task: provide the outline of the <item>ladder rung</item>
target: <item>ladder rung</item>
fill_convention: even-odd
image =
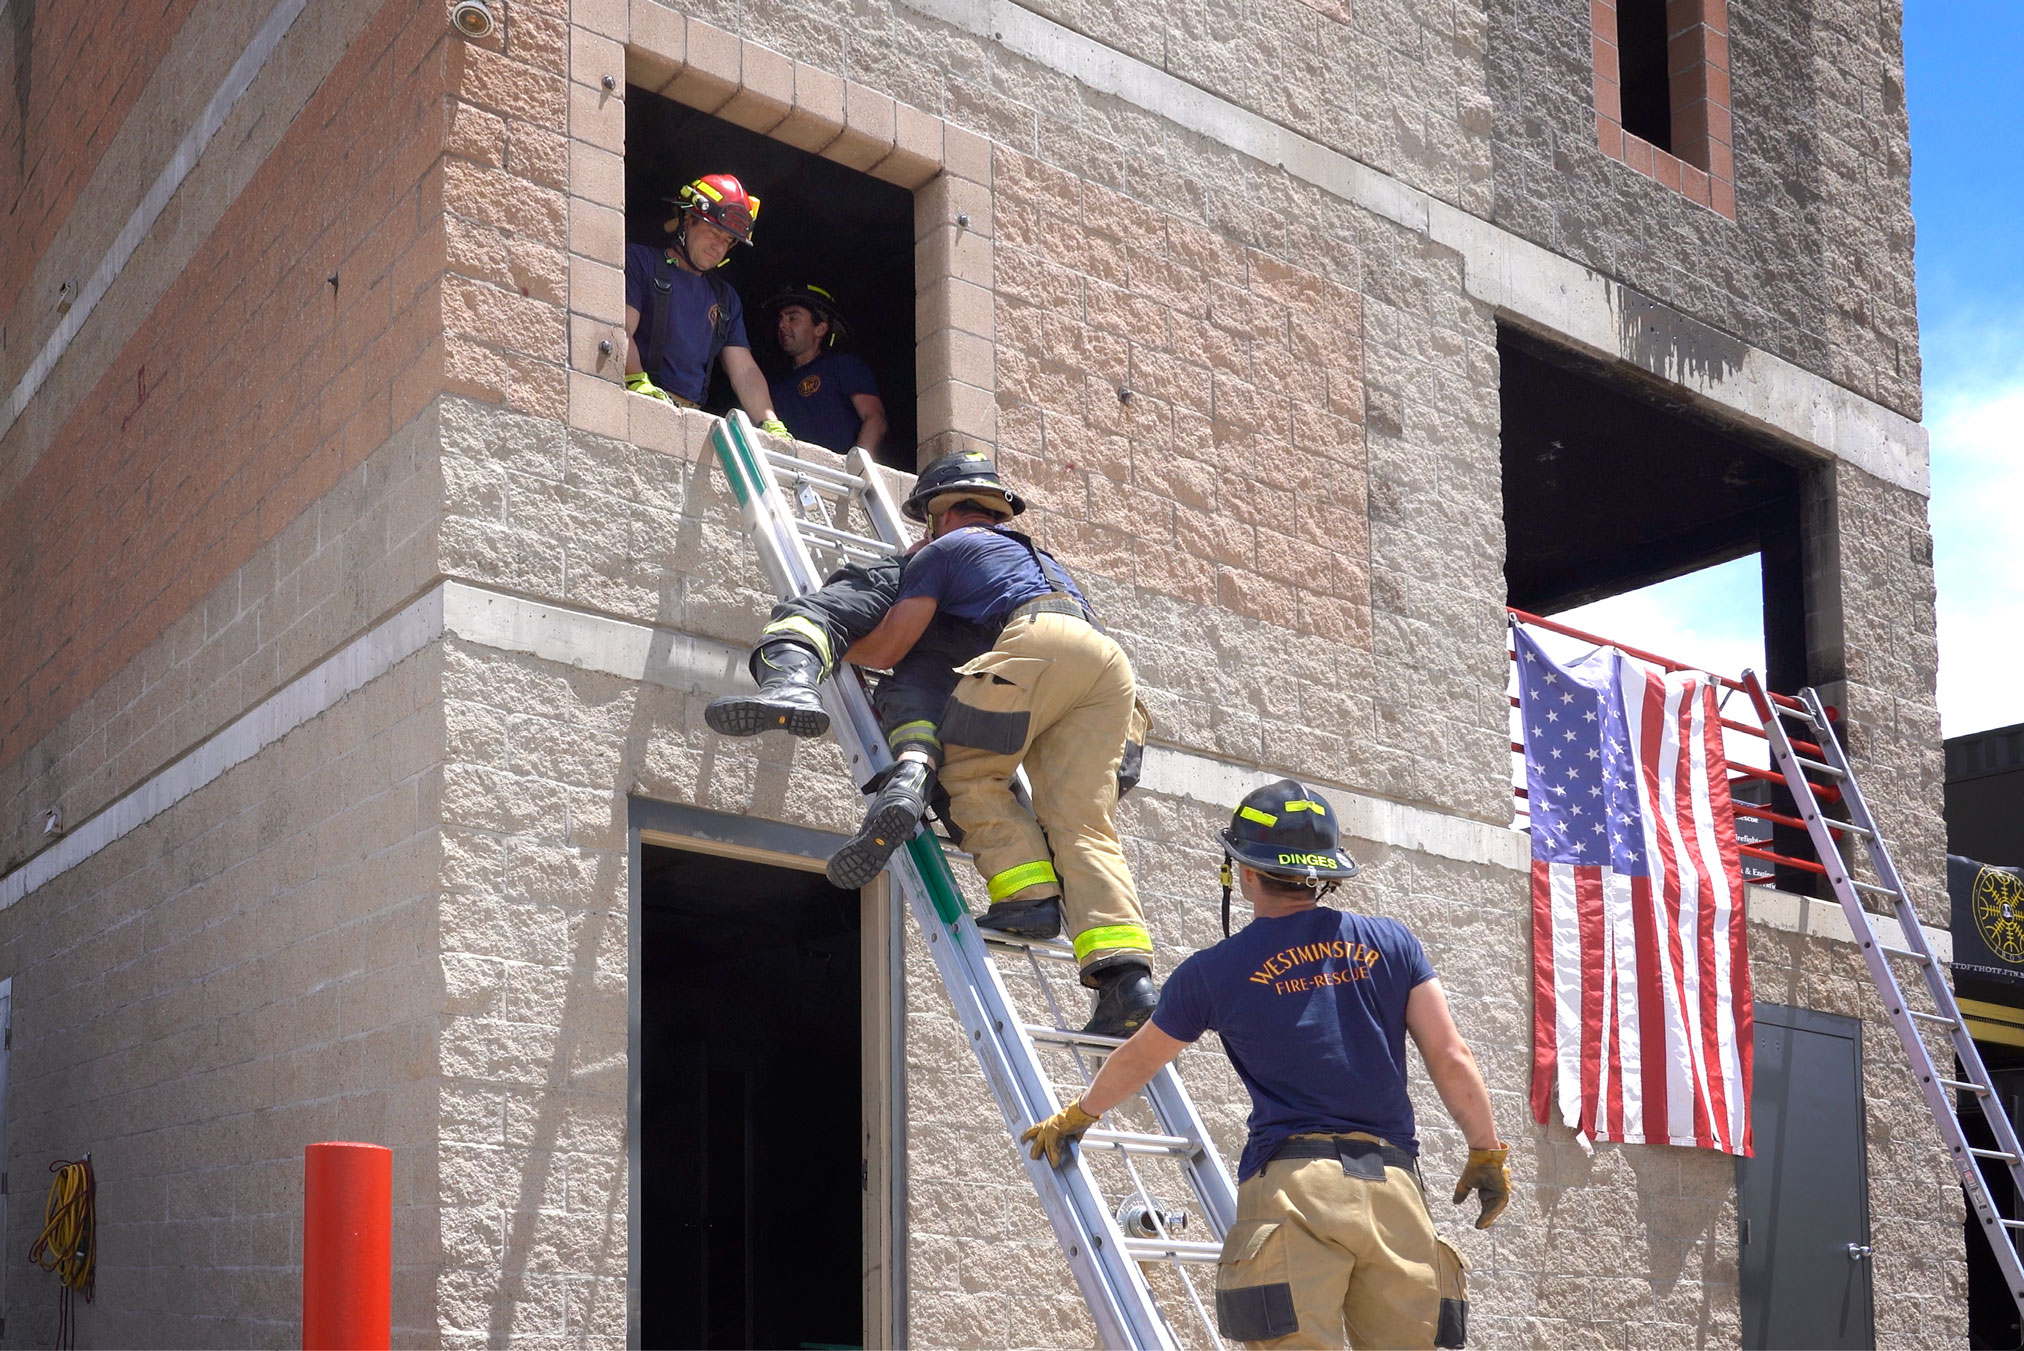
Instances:
[[[979,929],[980,935],[988,946],[1028,951],[1040,956],[1070,961],[1076,960],[1072,946],[1057,940],[1051,940],[1024,938],[988,929]]]
[[[1930,965],[1932,961],[1931,956],[1906,949],[1898,948],[1878,942],[1877,946],[1879,950],[1889,955],[1908,959],[1923,965]]]
[[[2024,1220],[2012,1219],[2000,1219],[1999,1222],[2002,1227],[2010,1229],[2024,1229]]]
[[[1212,1263],[1220,1260],[1222,1245],[1216,1242],[1125,1238],[1124,1243],[1127,1252],[1134,1258],[1141,1261],[1155,1261],[1171,1259],[1194,1262]]]
[[[823,523],[804,519],[797,519],[794,526],[804,534],[809,534],[881,556],[889,555],[893,550],[881,540],[841,530]]]
[[[1124,1044],[1125,1039],[1039,1025],[1026,1025],[1025,1030],[1030,1038],[1037,1042],[1104,1050],[1116,1049]]]
[[[1968,1152],[1973,1156],[1981,1158],[1999,1159],[2014,1165],[2024,1163],[2020,1156],[2005,1151],[1984,1149],[1969,1147]]]
[[[785,470],[795,475],[849,490],[855,490],[862,486],[858,478],[839,468],[823,465],[767,448],[764,453],[771,464],[776,468]]]
[[[1900,893],[1882,885],[1868,882],[1853,878],[1847,878],[1849,885],[1858,890],[1889,897],[1895,900],[1902,899]]]
[[[1915,1020],[1946,1025],[1955,1028],[1960,1027],[1959,1020],[1944,1014],[1930,1013],[1913,1010],[1906,1010],[1909,1017]]]
[[[1837,778],[1847,778],[1847,773],[1830,765],[1803,757],[1794,753],[1792,757],[1795,764],[1808,771],[1831,776]]]
[[[1093,1127],[1081,1137],[1088,1143],[1120,1148],[1129,1153],[1141,1153],[1190,1157],[1199,1152],[1199,1146],[1187,1137],[1150,1133],[1106,1130]]]
[[[1973,1082],[1952,1079],[1936,1076],[1936,1082],[1948,1087],[1961,1091],[1972,1092],[1980,1096],[1990,1096],[1991,1090]]]

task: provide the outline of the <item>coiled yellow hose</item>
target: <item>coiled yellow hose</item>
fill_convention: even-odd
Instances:
[[[95,1183],[89,1154],[77,1161],[57,1160],[49,1166],[56,1175],[45,1204],[45,1224],[28,1257],[46,1271],[56,1271],[60,1281],[58,1348],[75,1347],[75,1296],[81,1291],[87,1303],[93,1300],[95,1264]]]

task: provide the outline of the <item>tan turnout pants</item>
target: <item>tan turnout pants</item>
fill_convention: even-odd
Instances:
[[[1078,616],[1045,613],[1016,617],[1006,625],[993,650],[959,668],[962,677],[940,727],[945,756],[939,773],[955,819],[995,902],[1060,896],[1080,966],[1128,951],[1150,958],[1151,942],[1114,824],[1118,768],[1133,715],[1136,688],[1129,662],[1114,641]],[[1010,788],[1014,772],[1023,764],[1031,786],[1033,812],[1021,808]]]
[[[1434,1345],[1444,1299],[1465,1300],[1463,1259],[1435,1233],[1417,1176],[1412,1171],[1371,1161],[1370,1176],[1351,1176],[1338,1158],[1276,1160],[1239,1185],[1237,1219],[1225,1240],[1217,1278],[1217,1318],[1224,1337],[1250,1345],[1273,1348],[1429,1348]],[[1357,1133],[1348,1139],[1376,1140]]]

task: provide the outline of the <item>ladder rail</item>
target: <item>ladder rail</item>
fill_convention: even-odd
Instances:
[[[921,829],[887,865],[922,933],[1011,1137],[1056,1111],[1053,1088],[959,891],[937,837]],[[1079,1149],[1072,1165],[1058,1170],[1018,1149],[1019,1158],[1063,1249],[1105,1346],[1176,1347],[1180,1342],[1152,1294],[1138,1262],[1170,1255],[1172,1243],[1126,1240],[1095,1182],[1087,1156]],[[749,421],[736,410],[714,428],[711,436],[769,580],[781,597],[800,596],[821,583],[801,521],[791,514],[770,453],[758,450]],[[1234,1190],[1171,1065],[1147,1092],[1164,1132],[1200,1143],[1186,1170],[1220,1240],[1234,1214]],[[821,697],[852,774],[860,786],[890,759],[861,674],[846,670],[822,684]],[[899,548],[906,530],[876,467],[862,451],[852,451],[844,472],[855,477],[844,498],[861,510],[887,545]],[[818,466],[806,479],[838,487],[836,470]],[[820,524],[836,550],[837,519],[824,507]]]
[[[1938,963],[1833,727],[1815,689],[1800,691],[1803,715],[1776,709],[1754,671],[1744,671],[1744,683],[1816,853],[1852,931],[1940,1135],[1949,1148],[1950,1159],[2020,1314],[2024,1318],[2024,1262],[2008,1232],[2019,1223],[2003,1220],[1978,1158],[1999,1157],[2008,1170],[2014,1195],[2024,1199],[2024,1152]],[[1883,888],[1856,883],[1805,771],[1812,762],[1799,757],[1780,719],[1800,715],[1814,725],[1823,761],[1834,772],[1841,799],[1862,832],[1859,836]],[[1958,1081],[1938,1069],[1890,962],[1893,953],[1914,959],[1940,1017],[1949,1024],[1949,1042],[1967,1078]],[[1984,1120],[1998,1144],[1995,1151],[1974,1150],[1946,1090],[1951,1086],[1980,1100]],[[1906,947],[1897,950],[1879,942],[1871,913],[1861,904],[1860,890],[1888,890]]]

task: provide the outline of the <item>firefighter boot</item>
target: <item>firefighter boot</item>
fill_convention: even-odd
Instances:
[[[1059,937],[1062,923],[1061,903],[1057,896],[1034,899],[999,901],[991,904],[984,915],[976,919],[978,927],[1030,939],[1050,940]]]
[[[924,814],[933,771],[929,764],[908,754],[885,770],[858,832],[829,858],[825,871],[830,884],[849,891],[864,887],[883,869],[889,856],[912,837]]]
[[[768,730],[783,729],[798,737],[816,737],[828,730],[829,718],[816,693],[824,672],[820,656],[800,643],[776,640],[762,645],[754,655],[753,666],[760,685],[755,693],[726,695],[712,701],[705,709],[705,721],[712,730],[727,736],[752,736]]]
[[[1158,995],[1149,966],[1130,960],[1085,975],[1085,983],[1093,983],[1098,992],[1094,1014],[1082,1032],[1090,1035],[1128,1037],[1147,1021],[1157,1004]]]

